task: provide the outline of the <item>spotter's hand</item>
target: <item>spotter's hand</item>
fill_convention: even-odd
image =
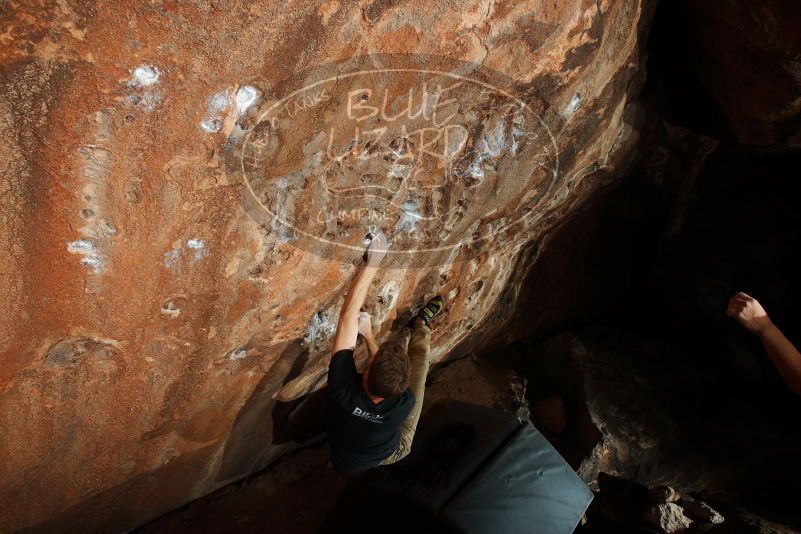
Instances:
[[[730,299],[726,314],[733,317],[744,327],[752,333],[759,335],[770,327],[772,323],[763,307],[756,299],[745,293],[739,292]]]

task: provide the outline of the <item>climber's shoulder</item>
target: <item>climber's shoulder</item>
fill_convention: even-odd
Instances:
[[[359,377],[353,357],[354,349],[342,349],[333,354],[329,363],[328,378],[328,383],[329,387],[334,387],[349,386],[359,381]]]

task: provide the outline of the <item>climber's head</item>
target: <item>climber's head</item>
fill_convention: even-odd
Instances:
[[[370,394],[384,398],[389,398],[401,395],[407,388],[409,384],[409,361],[404,351],[398,350],[394,347],[386,347],[386,349],[379,350],[370,366],[364,372],[364,386]]]

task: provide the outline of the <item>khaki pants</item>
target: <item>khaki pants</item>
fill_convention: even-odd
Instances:
[[[418,319],[413,325],[407,351],[410,368],[410,379],[409,386],[415,398],[415,404],[401,427],[399,445],[395,452],[384,460],[378,465],[388,465],[399,461],[409,454],[418,422],[421,412],[425,390],[425,384],[429,367],[431,329]]]

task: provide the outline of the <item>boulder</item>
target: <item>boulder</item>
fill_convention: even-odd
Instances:
[[[651,502],[678,502],[682,496],[704,491],[722,491],[743,502],[755,499],[754,488],[764,486],[765,470],[776,472],[768,451],[779,450],[783,443],[798,439],[798,433],[767,417],[756,402],[728,383],[720,383],[717,366],[683,353],[684,345],[673,345],[670,341],[597,326],[577,332],[560,334],[529,350],[526,357],[529,397],[557,395],[565,401],[566,429],[554,439],[554,444],[588,484],[596,488],[600,473],[609,473],[651,488],[647,493]],[[779,485],[759,494],[760,501],[788,499],[788,492]]]
[[[526,379],[519,373],[511,369],[497,366],[474,355],[453,361],[431,371],[425,394],[424,412],[440,400],[456,400],[502,410],[515,415],[522,421],[530,421],[530,412],[526,395]]]
[[[649,489],[649,498],[653,503],[664,502],[675,502],[680,500],[681,496],[675,489],[668,486],[656,486]]]
[[[336,2],[120,2],[52,2],[36,7],[3,3],[0,12],[5,39],[0,52],[0,215],[0,286],[0,428],[0,531],[70,524],[77,530],[123,531],[269,465],[285,448],[272,446],[272,414],[276,401],[293,402],[322,386],[341,301],[361,260],[365,238],[378,225],[389,235],[392,249],[367,301],[381,343],[391,336],[397,316],[437,292],[450,297],[432,341],[435,361],[465,354],[499,330],[514,311],[515,294],[543,236],[620,178],[635,154],[644,41],[654,7],[644,1],[521,3],[466,2],[433,6],[418,0]]]
[[[724,517],[719,513],[703,501],[688,501],[684,500],[681,505],[687,516],[696,521],[714,524],[715,526],[724,522]]]
[[[693,521],[684,515],[682,507],[674,503],[664,503],[655,506],[648,510],[645,515],[646,520],[661,532],[665,534],[671,534],[682,531],[690,527]]]

